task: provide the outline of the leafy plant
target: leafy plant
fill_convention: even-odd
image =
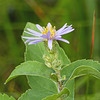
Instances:
[[[25,62],[16,67],[9,77],[8,78],[5,83],[6,83],[17,76],[26,75],[30,89],[25,92],[25,93],[21,95],[18,100],[74,100],[74,79],[77,77],[85,75],[92,75],[97,78],[100,79],[100,63],[96,61],[90,60],[84,60],[86,59],[78,60],[76,61],[71,63],[67,56],[63,50],[58,44],[55,40],[53,43],[53,46],[51,50],[48,47],[46,43],[42,42],[32,45],[24,44],[26,45],[25,58]],[[26,28],[28,28],[35,31],[39,32],[39,31],[36,26],[37,25],[28,22],[24,30],[23,35],[25,37],[31,37],[31,35],[24,32],[28,29]],[[27,40],[23,39],[24,42]],[[6,100],[5,98],[4,100]]]

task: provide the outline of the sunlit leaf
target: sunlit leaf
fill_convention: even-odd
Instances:
[[[33,76],[28,76],[29,84],[31,88],[31,90],[29,90],[22,95],[19,99],[20,100],[41,100],[47,96],[54,95],[52,94],[57,94],[58,92],[57,88],[54,82],[51,80],[43,77],[37,76],[31,77]]]
[[[85,75],[91,75],[95,76],[95,77],[100,79],[100,63],[96,61],[91,60],[87,60],[83,59],[84,60],[79,60],[74,62],[63,68],[61,73],[63,74],[61,75],[66,75],[67,80],[70,80],[77,77]]]
[[[18,76],[22,75],[26,75],[35,76],[33,75],[37,76],[35,75],[39,76],[43,76],[48,77],[51,75],[49,74],[53,72],[53,70],[49,68],[42,63],[35,61],[28,61],[26,62],[25,62],[15,68],[9,77],[6,81],[5,83],[6,83],[12,79]]]

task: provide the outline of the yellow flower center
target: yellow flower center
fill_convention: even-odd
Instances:
[[[48,25],[45,29],[45,27],[42,28],[45,30],[42,30],[42,34],[48,35],[47,34],[47,32],[50,31],[51,33],[50,39],[51,38],[55,35],[56,31],[55,30],[55,25],[53,28],[51,24],[50,29],[49,29]]]

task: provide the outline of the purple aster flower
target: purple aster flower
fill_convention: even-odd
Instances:
[[[60,29],[56,31],[55,26],[53,28],[52,25],[49,23],[48,23],[46,28],[39,26],[41,25],[36,24],[36,26],[40,32],[35,31],[31,29],[27,28],[27,31],[24,31],[24,32],[34,36],[36,37],[23,37],[25,36],[21,37],[27,39],[25,42],[25,43],[29,42],[29,45],[38,43],[39,42],[44,41],[48,41],[48,46],[51,51],[52,47],[52,44],[53,40],[59,40],[64,42],[69,43],[69,41],[62,38],[61,36],[68,33],[72,32],[74,29],[72,29],[72,25],[68,26],[67,27],[67,23],[61,28]]]

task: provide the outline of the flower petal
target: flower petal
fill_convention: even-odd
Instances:
[[[60,35],[56,35],[53,39],[58,39],[62,37]]]
[[[36,35],[35,35],[32,33],[25,31],[24,32],[31,35],[38,36]]]
[[[45,41],[43,40],[37,40],[29,42],[29,45],[39,43],[37,42]]]
[[[64,32],[62,32],[58,35],[63,35],[71,32],[75,30],[73,29],[69,30],[68,30]]]
[[[45,38],[47,39],[47,35],[44,34],[40,37]]]
[[[56,31],[58,35],[60,33],[62,33],[60,32],[64,30],[65,27],[66,29],[67,23],[65,23],[65,25],[63,27]]]
[[[65,42],[69,44],[69,41],[61,38],[59,38],[55,40],[59,40]]]
[[[54,40],[49,39],[48,42],[48,46],[51,51],[52,48],[52,41]]]
[[[51,34],[51,32],[49,30],[47,33],[47,38],[50,38]]]
[[[43,29],[44,32],[44,29],[38,24],[36,24],[36,26],[41,33]]]
[[[50,30],[51,28],[51,23],[48,23],[47,26],[47,28],[48,26]]]
[[[25,37],[24,36],[21,38],[30,39],[32,40],[33,39],[43,39],[40,37]]]
[[[27,30],[34,34],[36,36],[41,36],[42,34],[31,29],[27,28]]]
[[[67,31],[72,29],[72,25],[69,26],[62,31],[63,32]]]
[[[30,39],[28,40],[26,40],[25,43],[29,42],[30,41],[32,40]]]

